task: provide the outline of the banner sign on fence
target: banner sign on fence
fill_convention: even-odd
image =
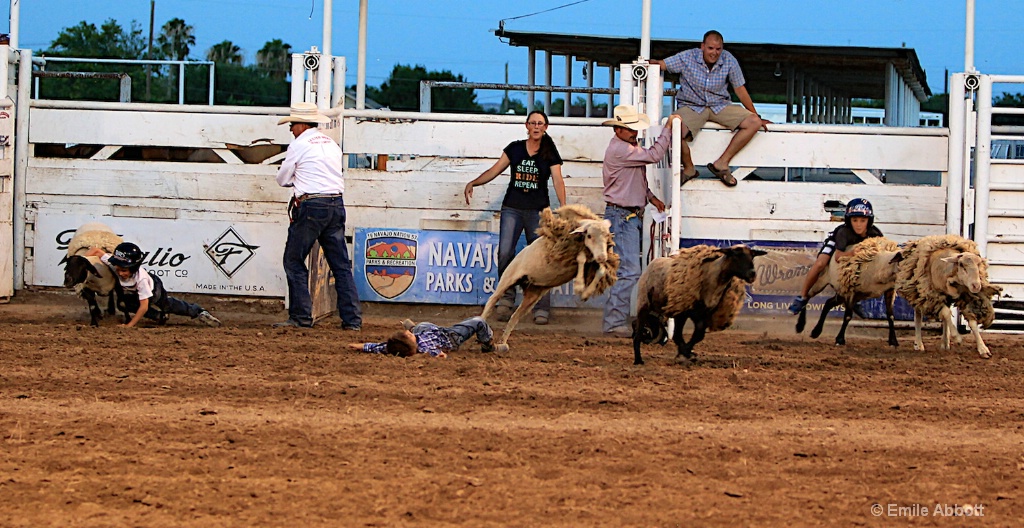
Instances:
[[[462,305],[484,305],[495,290],[498,279],[498,235],[490,232],[464,231],[442,231],[382,228],[357,228],[355,232],[353,264],[357,290],[362,301],[422,303]],[[552,305],[558,307],[603,306],[607,293],[584,303],[574,296],[571,283],[552,290]],[[520,242],[520,250],[525,244],[525,237]]]

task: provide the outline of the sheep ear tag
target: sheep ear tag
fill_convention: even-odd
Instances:
[[[365,243],[365,277],[372,290],[385,299],[394,299],[408,290],[415,280],[417,269],[417,234],[404,232],[400,230],[384,230],[367,232]]]

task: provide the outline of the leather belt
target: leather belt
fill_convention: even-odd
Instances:
[[[342,193],[308,193],[310,194],[305,194],[295,197],[296,203],[301,203],[306,200],[317,198],[335,198],[344,196]]]
[[[631,212],[632,214],[641,215],[645,208],[644,206],[636,207],[627,207],[616,204],[610,202],[606,202],[606,206],[614,207],[616,208],[625,210]]]

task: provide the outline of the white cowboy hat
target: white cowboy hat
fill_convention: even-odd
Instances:
[[[614,118],[603,122],[602,125],[627,128],[638,131],[647,129],[650,125],[650,121],[647,115],[637,111],[636,107],[629,105],[619,105],[615,107],[613,112]]]
[[[299,102],[294,104],[290,108],[290,115],[280,118],[278,125],[289,123],[329,123],[332,119],[319,113],[319,109],[315,103],[305,102]]]

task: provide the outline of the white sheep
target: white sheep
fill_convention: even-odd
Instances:
[[[68,245],[67,253],[60,263],[65,265],[64,286],[75,290],[87,302],[90,313],[90,324],[97,327],[102,314],[95,295],[106,296],[108,314],[113,315],[115,311],[114,291],[117,284],[117,279],[109,267],[101,262],[99,258],[84,256],[90,249],[96,246],[111,254],[123,240],[106,225],[98,222],[89,222],[79,227]]]
[[[830,261],[827,273],[823,273],[809,291],[812,297],[831,285],[837,294],[825,302],[817,323],[810,333],[811,338],[820,337],[826,317],[830,310],[839,305],[843,305],[845,310],[841,328],[835,339],[836,345],[845,345],[845,333],[854,313],[855,306],[862,300],[883,296],[889,329],[888,344],[898,346],[895,329],[894,309],[896,277],[898,264],[895,259],[899,253],[899,248],[896,242],[882,237],[871,237],[847,249],[854,255],[843,257],[835,257]],[[806,321],[806,307],[800,311],[796,326],[797,333],[802,332]]]
[[[643,364],[640,348],[641,342],[657,341],[664,333],[664,325],[668,318],[674,318],[673,340],[677,346],[677,360],[693,360],[693,347],[702,340],[707,331],[719,331],[729,327],[742,307],[746,296],[745,284],[755,281],[756,273],[753,258],[767,253],[741,245],[723,249],[712,246],[699,245],[682,249],[675,255],[656,259],[650,263],[638,282],[638,311],[633,334],[634,364]],[[688,318],[694,322],[694,329],[688,342],[683,339],[683,326]]]
[[[556,210],[557,218],[548,207],[541,212],[540,226],[537,231],[539,237],[516,255],[502,275],[482,314],[483,319],[489,318],[505,291],[518,284],[523,290],[523,300],[506,325],[503,335],[494,349],[501,352],[508,350],[507,339],[523,314],[527,313],[548,290],[574,280],[575,291],[584,300],[601,293],[615,282],[620,257],[612,251],[613,244],[608,221],[596,216],[583,205],[566,205]]]
[[[999,290],[989,284],[987,273],[987,263],[981,256],[974,242],[955,235],[935,235],[908,242],[901,251],[897,279],[897,290],[915,310],[915,350],[925,350],[921,335],[922,320],[924,316],[937,317],[943,322],[940,350],[949,350],[951,338],[955,330],[950,306],[959,302],[966,306],[978,301],[972,297],[988,295],[989,301]],[[977,322],[979,315],[977,309],[971,309],[973,317],[968,319],[981,358],[991,358],[991,353],[981,338]],[[957,332],[956,339],[958,344],[962,343],[962,337]]]

